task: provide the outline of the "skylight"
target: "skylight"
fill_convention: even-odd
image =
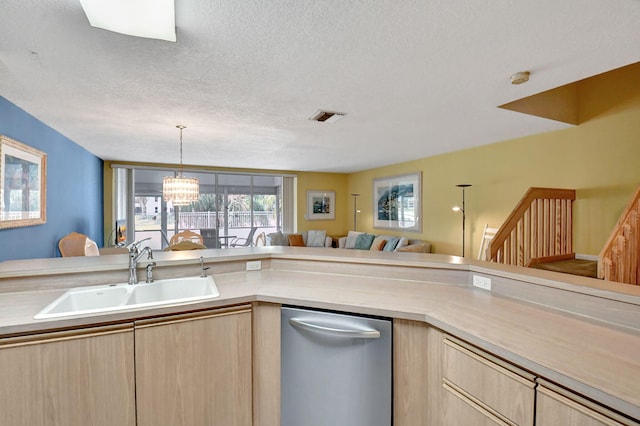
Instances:
[[[175,21],[175,11],[174,0],[79,0],[82,6],[91,26],[127,35],[176,42]]]

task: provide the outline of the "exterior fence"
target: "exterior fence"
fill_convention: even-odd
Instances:
[[[217,235],[221,237],[230,236],[237,238],[246,238],[253,226],[259,227],[258,233],[263,232],[267,233],[274,232],[278,229],[276,213],[260,211],[256,212],[229,212],[227,216],[227,225],[225,229],[225,218],[223,212],[179,212],[178,230],[188,229],[198,233],[205,229],[218,229]],[[164,233],[160,228],[160,218],[156,216],[136,215],[135,241],[150,237],[149,246],[154,250],[160,250],[167,246],[169,241],[174,234],[174,214],[169,214],[167,220],[169,227]]]
[[[227,223],[225,225],[225,216],[223,212],[179,212],[178,229],[196,229],[215,228],[222,229],[226,228],[230,229],[249,228],[256,226],[263,228],[277,227],[277,220],[275,212],[260,211],[256,212],[244,211],[237,212],[233,211],[228,213],[226,219]]]

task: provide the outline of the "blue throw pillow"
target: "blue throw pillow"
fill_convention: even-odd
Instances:
[[[383,249],[383,251],[388,252],[393,252],[398,244],[400,240],[400,238],[397,238],[395,237],[388,240]]]
[[[363,233],[365,234],[358,235],[358,236],[355,243],[354,249],[365,250],[369,250],[372,244],[375,237],[373,234],[369,234]]]

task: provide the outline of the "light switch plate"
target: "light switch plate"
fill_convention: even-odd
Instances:
[[[247,261],[246,264],[246,270],[248,271],[252,271],[261,270],[261,261],[257,260],[259,261]]]
[[[486,290],[491,290],[491,279],[489,278],[476,275],[473,275],[473,286],[476,287]]]

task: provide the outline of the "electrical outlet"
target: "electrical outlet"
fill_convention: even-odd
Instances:
[[[486,290],[491,290],[491,279],[489,278],[476,275],[473,275],[473,286],[476,287]]]
[[[259,261],[247,261],[246,264],[246,270],[248,271],[252,271],[261,270],[261,261],[257,260]]]

